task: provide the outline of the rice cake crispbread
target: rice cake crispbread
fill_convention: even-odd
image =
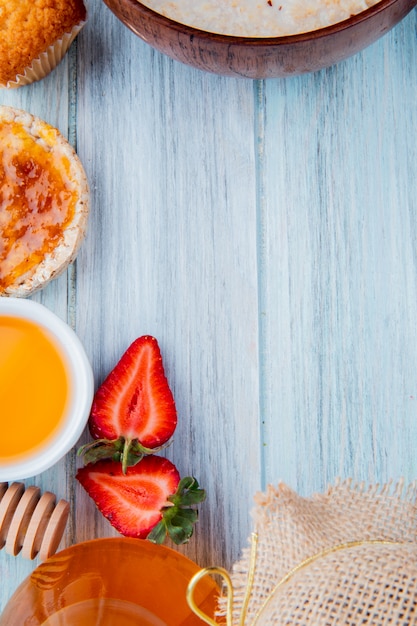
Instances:
[[[73,148],[58,130],[36,117],[24,111],[0,105],[0,296],[26,297],[43,287],[52,279],[60,275],[75,258],[85,234],[89,207],[89,187],[84,169]]]

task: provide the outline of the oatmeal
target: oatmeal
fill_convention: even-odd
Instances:
[[[205,31],[230,35],[250,37],[273,37],[296,34],[311,31],[337,23],[365,10],[380,0],[175,0],[141,0],[143,4],[159,13],[176,21]]]

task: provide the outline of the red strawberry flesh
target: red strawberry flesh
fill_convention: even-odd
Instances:
[[[176,492],[180,480],[180,476],[176,468],[168,459],[152,455],[143,458],[137,465],[128,468],[124,475],[120,463],[107,460],[102,460],[79,469],[77,473],[77,478],[95,502],[100,511],[121,534],[131,537],[146,538],[150,532],[162,518],[161,510],[166,506],[170,505],[168,497]]]
[[[149,336],[144,336],[135,340],[124,354],[116,366],[110,373],[97,392],[94,399],[89,424],[91,434],[96,439],[104,439],[115,440],[122,437],[129,441],[136,439],[146,448],[154,448],[167,442],[176,428],[177,418],[175,403],[165,375],[160,351],[156,338]]]

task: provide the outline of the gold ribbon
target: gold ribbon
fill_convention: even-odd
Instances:
[[[188,586],[186,596],[188,604],[193,612],[204,622],[210,626],[219,626],[220,622],[217,622],[202,611],[197,605],[194,598],[194,591],[199,581],[207,575],[220,575],[226,584],[227,590],[226,622],[227,626],[233,626],[233,587],[231,578],[229,574],[225,569],[218,567],[208,567],[198,571],[191,579]],[[288,572],[274,587],[256,614],[251,626],[255,626],[259,618],[273,597],[278,588],[285,584],[290,578],[300,570],[315,561],[332,553],[342,550],[367,545],[407,545],[407,542],[403,542],[375,539],[377,540],[362,540],[354,541],[338,544],[323,550],[305,559]],[[254,578],[256,569],[256,558],[258,539],[257,533],[251,534],[251,550],[249,570],[244,600],[238,624],[244,626],[247,614],[248,606],[252,591]]]

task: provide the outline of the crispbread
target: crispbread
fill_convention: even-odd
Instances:
[[[74,149],[58,130],[40,119],[24,111],[0,105],[0,296],[26,297],[43,287],[52,279],[60,275],[75,258],[85,234],[89,205],[89,187],[84,169]],[[50,209],[50,219],[44,230],[55,231],[53,236],[42,234],[42,245],[35,247],[34,242],[39,235],[33,224],[33,219],[39,219],[41,211],[37,213],[33,206],[32,170],[26,176],[27,189],[14,165],[24,151],[26,161],[36,174],[38,164],[42,177],[42,190],[35,192],[37,202],[46,220]],[[45,199],[45,180],[52,186],[47,188],[49,204],[47,209]],[[65,201],[69,206],[65,210]],[[66,218],[62,220],[65,211]]]

